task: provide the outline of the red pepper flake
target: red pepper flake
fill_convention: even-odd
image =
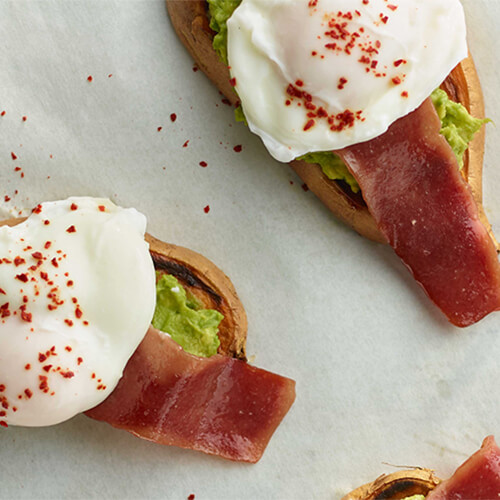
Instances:
[[[74,225],[70,226],[66,231],[66,232],[71,233],[77,232],[76,231],[76,229]]]
[[[8,428],[8,424],[4,421],[0,421],[0,426],[5,427],[3,428]]]
[[[72,351],[72,347],[70,346],[66,346],[65,349],[67,352],[71,352]]]
[[[32,211],[32,213],[39,214],[41,213],[42,209],[42,205],[40,204],[38,204]]]
[[[69,319],[65,319],[64,321],[69,327],[73,326],[73,321]]]
[[[185,148],[187,148],[190,141],[188,140],[186,140],[182,147]]]
[[[159,132],[163,129],[162,128],[160,125],[157,129],[158,133]]]
[[[27,274],[22,273],[24,274],[19,274],[15,276],[15,278],[22,282],[27,283],[29,279],[27,275]]]
[[[311,128],[315,125],[315,120],[311,119],[306,123],[306,124],[303,129],[305,131],[309,130]]]
[[[395,85],[400,85],[402,82],[401,78],[397,76],[397,77],[392,78],[392,83]]]
[[[41,364],[43,362],[47,359],[47,355],[43,353],[39,353],[38,360]]]
[[[395,11],[399,8],[397,7],[399,6],[395,5],[389,4],[391,5],[387,5],[387,9],[388,8],[393,11]]]
[[[395,67],[399,67],[402,64],[406,64],[407,62],[407,61],[403,59],[399,59],[399,60],[394,61],[394,63],[393,63]]]
[[[88,83],[89,82],[92,82],[93,80],[93,78],[90,74],[87,78]]]
[[[4,392],[6,388],[7,387],[3,384],[0,384],[0,392]]]
[[[29,370],[31,369],[31,365],[29,363],[25,365],[25,370]]]
[[[75,315],[77,319],[80,319],[82,317],[83,313],[79,307],[78,306],[75,310]]]
[[[170,119],[172,123],[176,121],[177,117],[177,116],[175,113],[171,113],[170,118]]]
[[[4,109],[0,114],[0,116],[3,116],[1,117],[5,116],[6,112]]]
[[[44,220],[44,225],[49,225],[50,223],[50,221],[48,220]]]
[[[45,392],[48,392],[48,378],[47,376],[39,375],[40,384],[39,385],[39,389]]]
[[[16,267],[18,266],[26,263],[25,259],[20,257],[21,256],[16,256],[14,260],[14,263]]]
[[[7,202],[8,202],[12,199],[7,195],[4,196],[4,201]]]
[[[6,293],[1,287],[0,290],[0,294],[6,295]]]
[[[51,243],[52,242],[48,241],[44,244],[44,248],[46,249],[50,248],[51,244]]]
[[[235,87],[237,84],[236,78],[231,78],[229,81],[230,85],[233,87]]]
[[[339,82],[337,88],[340,90],[344,89],[345,85],[348,81],[346,78],[342,77],[339,80]]]
[[[28,388],[24,390],[24,393],[29,400],[31,398],[33,394],[31,390]]]
[[[78,206],[74,203],[72,203],[70,207],[70,210],[74,211],[78,209]]]
[[[193,72],[197,72],[199,69],[197,65],[195,63],[192,68],[192,69]]]
[[[204,213],[208,214],[210,210],[210,206],[208,205],[206,205],[203,210],[204,210]]]
[[[310,190],[309,189],[308,186],[304,183],[301,185],[302,189],[306,192]]]
[[[53,365],[49,364],[50,365],[46,365],[41,368],[46,372],[49,372],[51,369]]]
[[[58,263],[56,257],[54,257],[51,261],[52,265],[57,268],[58,267]]]
[[[67,286],[70,287],[74,285],[74,284],[73,280],[68,280],[67,282]]]
[[[83,358],[79,357],[77,359],[77,364],[80,365],[83,363]]]
[[[403,91],[401,94],[402,97],[404,98],[408,98],[409,94],[407,91]]]
[[[242,150],[242,145],[237,145],[233,147],[233,149],[236,153],[240,153]]]
[[[33,258],[37,260],[41,260],[43,257],[42,253],[37,251],[38,252],[34,252],[31,254]]]
[[[203,161],[202,160],[199,164],[201,167],[206,168],[208,166],[207,162]]]
[[[27,116],[23,116],[22,119],[23,122],[26,122],[27,120]]]
[[[0,314],[1,318],[9,317],[11,314],[10,310],[9,309],[9,302],[5,303],[1,306],[0,307]]]
[[[308,6],[312,8],[317,6],[318,0],[310,0],[308,4]],[[194,495],[190,495],[188,498],[188,500],[194,500]]]
[[[16,160],[18,159],[17,155],[13,152],[11,152],[11,156],[12,160]]]
[[[32,313],[29,313],[23,310],[22,312],[21,310],[21,317],[23,321],[28,322],[32,322]]]
[[[68,371],[63,372],[62,370],[60,373],[64,378],[71,378],[75,376],[74,372],[68,370]]]

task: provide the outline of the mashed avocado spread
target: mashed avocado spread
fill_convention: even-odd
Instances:
[[[441,133],[446,139],[452,148],[458,160],[460,167],[463,167],[463,155],[474,135],[487,120],[476,119],[470,116],[465,107],[450,100],[444,91],[437,89],[432,93],[431,97],[442,123]],[[213,41],[213,47],[223,62],[227,64],[227,21],[242,0],[207,0],[211,19],[210,27],[216,34]],[[339,156],[331,152],[315,152],[306,154],[298,159],[311,163],[320,165],[325,175],[332,180],[340,180],[346,182],[355,193],[359,191],[359,186]],[[237,121],[245,121],[242,108],[238,107],[235,112]]]
[[[186,291],[174,276],[163,274],[158,280],[156,285],[157,301],[152,323],[154,327],[169,334],[185,351],[198,356],[209,357],[216,354],[220,343],[217,335],[218,327],[223,318],[222,314],[215,310],[203,309],[194,297],[188,297]]]

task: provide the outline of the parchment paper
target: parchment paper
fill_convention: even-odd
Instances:
[[[53,498],[143,498],[184,499],[193,493],[197,499],[334,499],[382,473],[396,470],[388,464],[432,467],[446,477],[493,432],[500,438],[500,312],[466,330],[455,329],[431,304],[389,248],[365,240],[336,221],[287,166],[276,163],[242,124],[235,124],[231,110],[201,72],[193,71],[193,62],[178,41],[169,22],[163,0],[0,0],[0,112],[0,176],[1,216],[25,214],[38,202],[76,195],[108,196],[121,206],[133,206],[148,215],[150,232],[159,238],[195,249],[216,262],[232,279],[246,307],[249,319],[248,351],[257,365],[297,380],[297,400],[258,465],[237,464],[189,451],[154,445],[82,416],[52,428],[9,428],[0,432],[0,498]],[[464,0],[469,28],[469,41],[483,84],[489,118],[500,124],[500,74],[498,69],[500,4],[497,0]],[[485,209],[494,227],[500,234],[500,134],[495,124],[489,124],[484,175]],[[242,153],[232,150],[242,144]]]

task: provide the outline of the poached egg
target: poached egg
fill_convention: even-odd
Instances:
[[[228,61],[233,84],[239,96],[250,130],[259,135],[274,159],[285,162],[310,152],[336,150],[372,139],[384,133],[393,122],[417,108],[442,82],[456,65],[467,56],[465,16],[460,0],[243,0],[228,21]]]
[[[145,239],[146,218],[134,209],[120,208],[108,200],[82,197],[39,204],[27,220],[13,227],[0,226],[0,425],[44,426],[59,423],[102,402],[113,390],[121,377],[125,365],[145,335],[153,315],[155,304],[155,272]]]

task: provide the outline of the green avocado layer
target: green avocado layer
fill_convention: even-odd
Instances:
[[[487,120],[472,118],[464,106],[450,100],[444,91],[437,89],[432,93],[431,97],[442,123],[441,133],[446,139],[452,148],[458,160],[460,167],[463,167],[463,155],[474,135]],[[227,21],[242,0],[207,0],[211,17],[210,26],[216,33],[212,45],[223,62],[227,64]],[[359,186],[340,157],[331,151],[309,153],[297,159],[313,164],[319,164],[327,177],[332,180],[338,180],[346,182],[355,193],[359,192]],[[245,121],[242,108],[238,107],[235,112],[237,121]]]
[[[186,291],[174,276],[163,274],[158,280],[156,285],[157,301],[152,323],[154,327],[169,334],[185,351],[198,356],[209,357],[217,353],[220,342],[217,334],[219,325],[224,316],[217,310],[203,309],[194,297],[188,297]]]

